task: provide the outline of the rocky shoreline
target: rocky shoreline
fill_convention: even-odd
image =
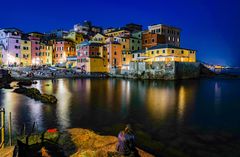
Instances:
[[[35,100],[43,102],[41,103],[52,104],[56,104],[57,102],[57,98],[55,96],[46,94],[41,94],[41,93],[38,89],[34,88],[28,88],[20,86],[20,87],[13,90],[13,92],[20,94],[22,94],[29,97],[34,99]]]
[[[116,146],[118,141],[117,137],[113,136],[103,136],[98,134],[93,131],[87,129],[79,128],[72,128],[74,129],[69,129],[63,132],[50,132],[46,133],[45,138],[49,141],[54,140],[58,146],[54,148],[46,143],[42,145],[42,144],[38,143],[37,137],[33,138],[29,137],[31,145],[36,145],[33,147],[29,147],[27,152],[27,156],[51,157],[108,157],[124,157],[116,152]],[[7,147],[0,150],[1,156],[6,157],[12,157],[14,153],[14,147]],[[140,157],[153,157],[155,156],[141,149],[137,148],[138,153]],[[56,154],[56,152],[61,152],[60,154]],[[35,141],[31,141],[32,138]]]

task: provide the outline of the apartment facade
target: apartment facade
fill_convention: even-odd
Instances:
[[[34,36],[30,36],[28,37],[31,42],[31,53],[32,65],[40,65],[41,63],[41,61],[39,57],[40,47],[40,38]]]
[[[159,44],[164,44],[166,43],[165,36],[163,35],[158,34],[149,32],[144,32],[142,35],[142,49],[149,48],[155,46]]]
[[[24,36],[26,37],[23,36],[21,40],[21,50],[20,65],[23,66],[31,66],[32,64],[31,49],[31,41],[27,38],[29,37]]]
[[[52,60],[53,54],[53,47],[52,45],[47,43],[41,42],[40,45],[40,51],[38,56],[39,56],[40,61],[41,65],[51,65],[53,64]]]
[[[160,44],[158,45],[147,49],[145,53],[142,53],[142,57],[146,60],[143,60],[147,62],[159,61],[170,62],[168,61],[183,62],[196,62],[196,50],[193,50],[184,48],[180,48],[176,46],[173,46],[169,44]]]
[[[2,63],[5,65],[12,65],[17,66],[15,65],[20,65],[21,51],[21,39],[22,31],[19,30],[14,28],[9,28],[5,29],[1,29],[0,32],[0,44],[2,47]]]
[[[67,57],[74,56],[76,56],[75,43],[73,41],[65,39],[58,39],[60,40],[56,40],[56,42],[54,44],[55,50],[53,56],[53,63],[56,64],[62,64],[66,63],[67,59]]]
[[[108,67],[107,54],[106,47],[103,46],[103,44],[94,42],[86,42],[79,44],[77,47],[77,67],[83,72],[91,73],[102,72],[108,72]]]
[[[169,44],[175,46],[180,47],[180,37],[181,29],[174,27],[161,24],[158,24],[149,26],[148,27],[149,32],[158,34],[163,35],[165,36],[166,44]]]

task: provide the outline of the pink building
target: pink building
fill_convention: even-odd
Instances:
[[[2,63],[5,65],[20,65],[21,49],[21,39],[22,31],[19,30],[14,28],[9,28],[5,29],[0,29],[0,44],[2,47]]]
[[[29,39],[31,42],[31,51],[32,61],[32,65],[37,65],[41,64],[41,61],[39,56],[40,54],[40,38],[32,36],[30,36]]]

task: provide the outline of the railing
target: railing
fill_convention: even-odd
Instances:
[[[0,134],[1,136],[0,149],[1,149],[5,147],[5,110],[4,108],[0,108],[1,119],[1,123],[0,127],[1,125],[0,130],[1,130]],[[9,145],[12,146],[12,122],[11,117],[11,113],[10,111],[9,116],[8,129]]]

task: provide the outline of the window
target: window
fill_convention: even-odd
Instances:
[[[126,61],[126,58],[124,56],[123,61]]]
[[[16,40],[16,43],[19,43],[19,40]]]
[[[132,58],[134,58],[134,54],[133,53]]]
[[[154,51],[150,52],[153,54],[154,54]]]
[[[152,42],[156,42],[155,41],[152,37]]]
[[[117,55],[117,52],[115,50],[114,55]]]
[[[27,44],[27,41],[24,41],[25,44]]]
[[[184,54],[184,51],[182,49],[181,54]]]
[[[132,50],[134,50],[134,46],[132,46]]]
[[[172,50],[172,54],[174,54],[174,50]]]
[[[18,58],[18,53],[16,53],[16,57]]]
[[[125,45],[123,45],[124,50],[125,49]]]
[[[138,50],[140,50],[140,47],[138,47]]]
[[[163,53],[165,53],[165,50],[163,50]]]
[[[147,40],[145,40],[145,45],[147,42]]]
[[[132,43],[134,43],[134,40],[132,40]]]
[[[60,55],[61,59],[63,55],[61,53]]]
[[[159,54],[159,50],[157,50],[157,54]]]
[[[140,54],[138,54],[138,57],[140,57]]]

